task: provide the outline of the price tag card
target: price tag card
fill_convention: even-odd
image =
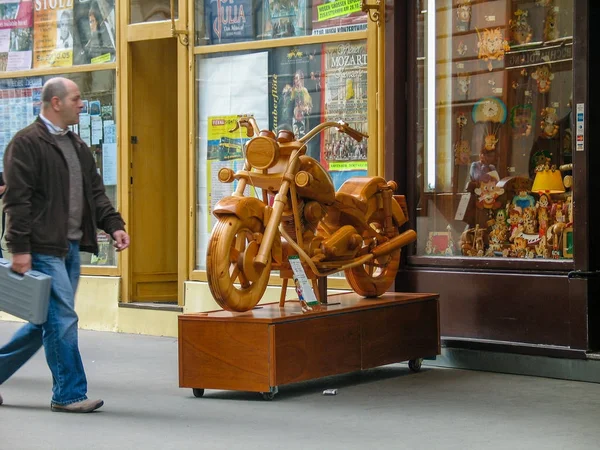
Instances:
[[[305,301],[309,305],[315,305],[319,303],[312,288],[310,281],[306,275],[306,274],[299,258],[297,255],[289,256],[289,261],[295,277],[296,289],[300,302]]]

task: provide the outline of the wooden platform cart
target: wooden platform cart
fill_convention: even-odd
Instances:
[[[353,293],[330,295],[327,303],[314,306],[312,311],[303,312],[299,302],[287,302],[281,308],[278,303],[262,305],[243,313],[221,311],[179,315],[179,387],[192,388],[195,397],[201,397],[206,389],[238,390],[259,392],[267,400],[272,399],[282,385],[362,370],[393,363],[408,361],[412,371],[419,371],[423,357],[431,357],[440,353],[439,306],[437,294],[416,294],[388,293],[379,298],[367,299]]]

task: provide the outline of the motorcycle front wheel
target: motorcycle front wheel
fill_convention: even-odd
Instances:
[[[264,231],[264,225],[259,219],[252,217],[243,220],[235,216],[221,217],[213,230],[208,244],[207,259],[207,274],[209,287],[215,300],[223,309],[241,312],[250,310],[259,302],[266,289],[270,275],[271,259],[261,270],[251,263],[256,253]]]
[[[401,250],[399,249],[387,255],[372,260],[362,265],[349,269],[345,270],[345,276],[352,289],[357,293],[365,297],[377,297],[383,294],[390,288],[394,281],[399,267],[400,261]],[[370,228],[379,234],[383,234],[383,221],[384,219],[383,210],[379,209],[367,221]]]

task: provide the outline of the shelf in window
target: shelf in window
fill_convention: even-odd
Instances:
[[[409,265],[415,267],[445,270],[460,269],[465,269],[477,271],[491,271],[504,270],[511,272],[521,273],[525,270],[535,272],[552,272],[564,274],[574,269],[574,261],[570,259],[559,260],[535,258],[536,259],[514,258],[488,257],[446,256],[427,256],[409,256],[408,261]]]

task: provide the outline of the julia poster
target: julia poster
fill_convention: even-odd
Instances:
[[[67,67],[73,65],[73,0],[37,0],[35,4],[34,17],[34,43],[33,68],[59,67]]]
[[[32,35],[33,11],[33,4],[32,0],[0,0],[0,71],[6,71],[27,70],[31,68],[33,40]]]

